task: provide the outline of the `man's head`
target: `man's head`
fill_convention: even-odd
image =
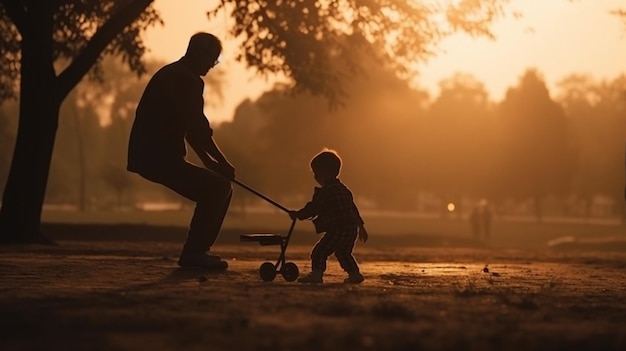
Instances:
[[[325,149],[313,157],[310,163],[311,168],[314,174],[314,177],[319,184],[323,185],[332,180],[338,177],[341,169],[341,159],[335,150]]]
[[[218,60],[222,52],[222,45],[220,40],[215,36],[209,33],[203,32],[198,32],[190,38],[185,57],[191,65],[192,70],[202,76],[206,75],[210,69],[214,67],[219,62]]]

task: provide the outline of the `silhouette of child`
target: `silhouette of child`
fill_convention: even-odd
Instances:
[[[352,253],[354,248],[357,237],[363,242],[367,241],[368,235],[357,207],[354,202],[352,193],[338,178],[341,166],[341,158],[334,150],[324,149],[312,158],[310,165],[315,179],[322,187],[315,187],[312,199],[302,209],[288,212],[291,218],[300,220],[311,219],[317,233],[325,233],[314,247],[310,255],[312,270],[309,274],[297,280],[302,283],[323,283],[323,275],[326,270],[328,257],[334,253],[342,269],[348,273],[348,277],[343,282],[350,284],[359,284],[363,282],[364,278]]]

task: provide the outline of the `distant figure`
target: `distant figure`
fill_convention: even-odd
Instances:
[[[196,203],[186,239],[178,263],[180,267],[195,267],[224,270],[229,265],[218,256],[209,253],[219,234],[232,196],[232,186],[230,182],[235,176],[235,170],[217,146],[213,138],[213,131],[203,111],[204,103],[203,95],[204,83],[201,77],[218,64],[222,49],[221,41],[211,33],[195,33],[190,39],[185,55],[180,59],[161,68],[149,81],[138,104],[128,146],[128,170],[139,174],[146,179],[164,186]],[[187,162],[186,140],[205,166],[205,168]]]
[[[492,213],[489,207],[487,200],[483,199],[473,208],[470,217],[470,222],[474,238],[479,239],[490,239],[491,232],[492,218]]]
[[[299,283],[322,283],[328,257],[334,253],[342,269],[348,273],[348,277],[343,282],[350,284],[359,284],[363,282],[364,278],[352,253],[354,248],[357,237],[363,242],[368,241],[368,234],[364,226],[364,222],[354,202],[352,193],[338,178],[341,166],[341,159],[334,150],[325,149],[310,160],[310,165],[315,179],[322,187],[315,187],[312,199],[301,210],[289,212],[291,219],[311,219],[315,227],[316,233],[324,233],[311,252],[311,259],[312,271],[307,275],[298,279]]]

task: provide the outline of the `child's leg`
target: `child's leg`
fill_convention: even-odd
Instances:
[[[303,283],[322,283],[324,273],[327,267],[327,259],[334,251],[333,238],[325,234],[316,244],[313,249],[310,256],[311,260],[312,270],[308,275],[298,279],[298,282]]]
[[[326,234],[315,244],[310,256],[311,260],[312,270],[313,271],[324,273],[327,268],[327,258],[335,252],[335,237],[330,235]]]
[[[356,230],[352,231],[338,232],[333,236],[336,238],[335,243],[335,255],[342,269],[351,275],[360,273],[359,267],[352,253],[354,249],[356,239],[358,234]]]

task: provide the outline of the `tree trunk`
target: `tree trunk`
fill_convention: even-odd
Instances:
[[[61,98],[55,86],[56,77],[52,63],[52,18],[49,1],[44,1],[38,6],[34,6],[29,14],[29,20],[22,34],[20,102],[19,122],[16,141],[11,167],[4,191],[0,216],[0,243],[52,243],[41,234],[41,215],[57,128]]]
[[[72,105],[73,115],[73,120],[75,129],[75,133],[77,144],[78,159],[79,181],[79,198],[78,200],[79,204],[78,208],[83,213],[86,209],[86,170],[85,147],[83,136],[82,126],[81,121],[77,107],[74,101]]]
[[[9,13],[21,34],[20,101],[20,112],[17,136],[11,167],[4,192],[0,212],[0,243],[32,243],[43,242],[52,243],[41,234],[41,216],[57,129],[61,103],[70,91],[90,69],[108,45],[129,25],[139,18],[141,14],[154,0],[136,0],[127,2],[126,6],[115,13],[98,29],[82,51],[75,57],[67,68],[57,76],[53,66],[53,16],[59,5],[58,1],[29,1],[26,7],[10,2]]]

